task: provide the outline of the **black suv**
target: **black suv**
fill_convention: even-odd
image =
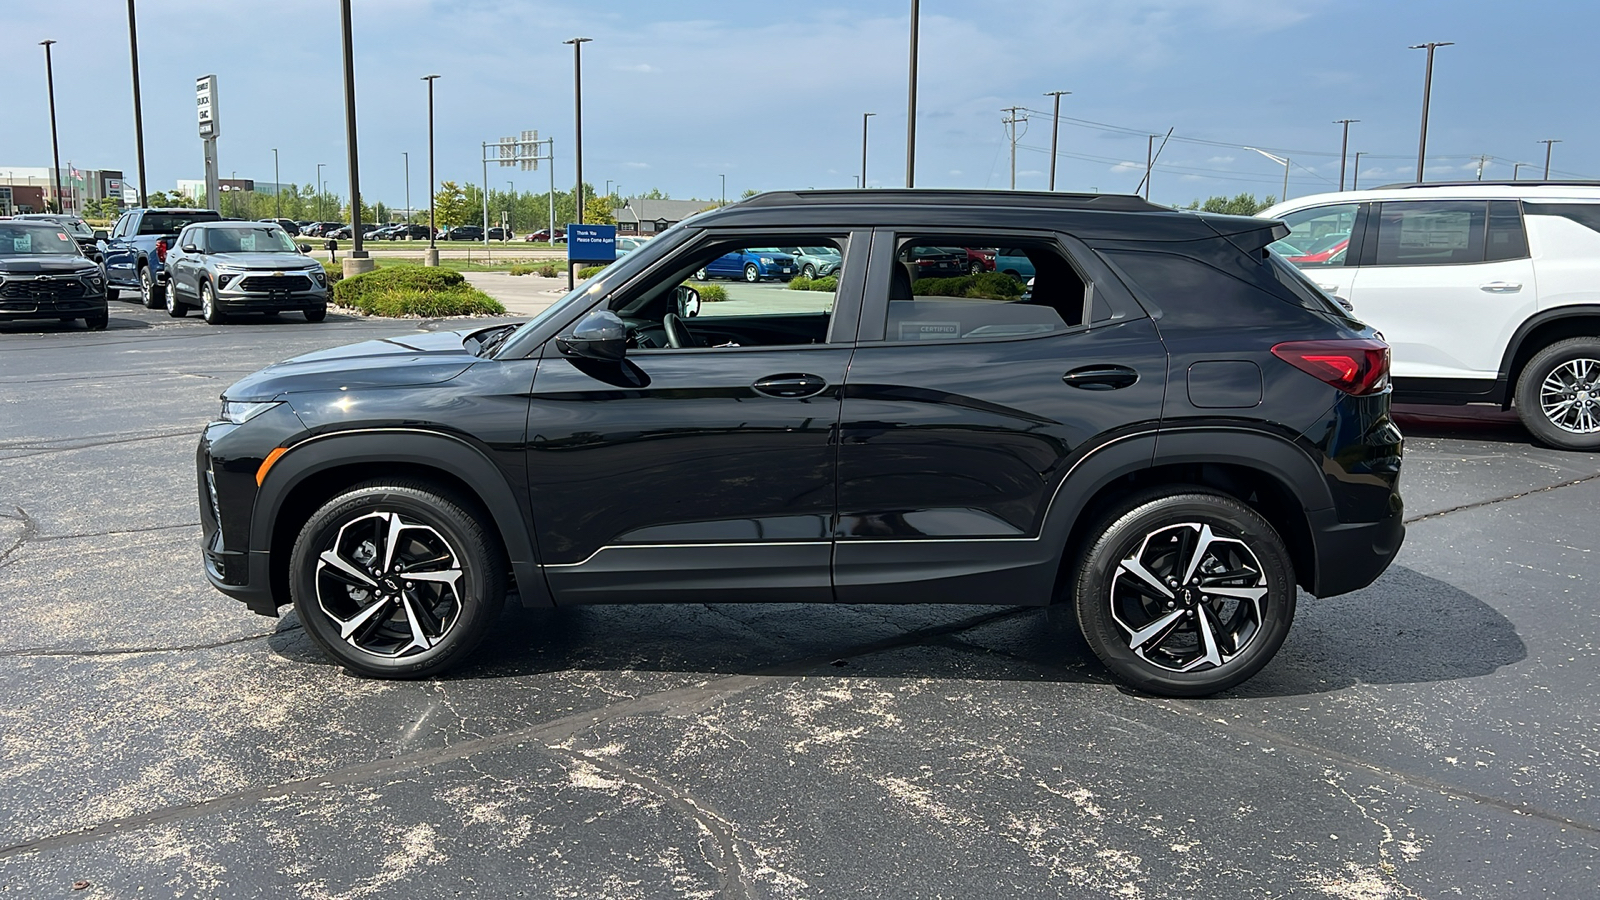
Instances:
[[[1150,692],[1197,696],[1238,684],[1266,664],[1286,638],[1299,586],[1321,597],[1367,586],[1391,561],[1404,535],[1398,483],[1403,437],[1389,418],[1388,346],[1265,247],[1286,232],[1276,221],[1174,212],[1131,196],[878,190],[765,194],[682,223],[603,270],[531,322],[354,345],[275,364],[229,388],[197,451],[205,565],[211,583],[265,615],[292,601],[314,640],[349,669],[376,676],[424,676],[461,661],[492,626],[510,589],[526,607],[637,601],[1072,603],[1091,648],[1119,678]],[[704,303],[684,279],[725,253],[788,245],[836,247],[844,259],[836,283],[731,285],[724,302]],[[1031,287],[1004,273],[917,278],[925,250],[956,246],[1017,248],[1033,265]]]
[[[18,319],[58,319],[64,322],[82,318],[90,330],[104,330],[108,324],[107,284],[101,265],[85,255],[81,246],[60,223],[20,218],[0,221],[0,322]]]

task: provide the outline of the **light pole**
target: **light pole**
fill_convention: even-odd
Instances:
[[[281,185],[279,182],[279,148],[272,148],[274,155],[275,215],[278,218],[282,218],[281,199]],[[141,193],[143,189],[141,183]]]
[[[317,218],[319,222],[325,218],[323,214],[323,196],[324,192],[323,188],[324,184],[320,175],[321,169],[327,164],[321,163],[317,163],[316,168],[317,174],[314,186],[317,198]]]
[[[575,152],[576,186],[575,191],[575,207],[578,225],[584,223],[584,207],[582,161],[582,116],[581,93],[581,45],[593,39],[584,37],[575,37],[562,43],[574,46]],[[571,280],[571,271],[569,266],[569,283]]]
[[[611,180],[607,179],[606,182],[606,188],[605,195],[610,197],[611,191]]]
[[[1070,94],[1070,91],[1052,91],[1045,94],[1054,98],[1053,126],[1051,148],[1048,189],[1054,192],[1056,181],[1057,153],[1058,148],[1060,99],[1062,95]]]
[[[862,159],[861,174],[859,178],[859,187],[865,188],[867,184],[867,160],[868,138],[868,118],[877,114],[873,112],[867,112],[863,114],[862,137]]]
[[[1411,46],[1407,49],[1426,49],[1427,53],[1423,98],[1416,181],[1420,184],[1424,178],[1425,156],[1434,55],[1436,48],[1453,45],[1453,42],[1430,42]]]
[[[51,124],[52,145],[54,168],[54,177],[56,212],[61,213],[65,212],[62,201],[56,116],[53,88],[53,68],[51,52],[51,47],[56,41],[51,38],[40,42],[45,49],[47,69],[47,86]]]
[[[1547,181],[1550,180],[1550,173],[1551,151],[1554,143],[1563,142],[1562,140],[1556,139],[1546,139],[1546,140],[1537,141],[1546,145],[1546,156],[1544,170],[1543,180]]]
[[[1280,157],[1254,147],[1244,147],[1244,149],[1253,151],[1284,166],[1284,180],[1283,195],[1278,198],[1280,203],[1287,199],[1288,184],[1290,164],[1290,160],[1284,157]]]
[[[363,231],[361,227],[361,196],[359,188],[359,177],[351,11],[351,0],[341,0],[341,22],[343,43],[345,104],[351,204],[352,249],[344,261],[344,275],[348,277],[372,270],[376,266],[363,248]]]
[[[139,206],[148,207],[146,183],[144,149],[142,127],[142,106],[141,102],[137,35],[135,13],[135,0],[128,0],[128,13],[133,95],[137,169],[139,182]]]
[[[438,252],[436,246],[435,197],[434,102],[434,81],[442,76],[436,74],[421,77],[428,84],[428,136],[429,170],[428,193],[430,207],[429,222],[429,247],[425,253],[424,266],[438,266]]]
[[[1514,164],[1513,173],[1513,181],[1518,180],[1519,172],[1521,167],[1528,164],[1519,162]]]
[[[726,178],[725,174],[718,174],[721,181],[720,205],[726,206]]]
[[[409,155],[408,151],[402,151],[403,159],[405,186],[406,212],[405,222],[409,226],[412,221],[412,211],[410,197],[409,168]],[[410,239],[409,233],[406,239]]]
[[[1352,170],[1352,180],[1351,191],[1358,190],[1359,176],[1359,163],[1362,152],[1358,150],[1354,157],[1354,164]]]
[[[503,239],[509,240],[509,233],[513,227],[512,216],[514,212],[516,199],[514,187],[514,181],[508,179],[508,191],[509,197],[507,205],[505,228],[507,234],[503,234]]]
[[[1343,128],[1343,137],[1341,147],[1341,156],[1340,185],[1339,190],[1342,192],[1344,188],[1346,169],[1345,163],[1348,150],[1348,137],[1350,124],[1361,121],[1359,120],[1345,119],[1343,120],[1336,120],[1333,124],[1342,124]]]
[[[914,188],[914,176],[916,125],[917,71],[920,0],[912,0],[911,6],[910,29],[907,149],[906,165],[906,188]]]

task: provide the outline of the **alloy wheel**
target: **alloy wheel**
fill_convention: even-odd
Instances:
[[[752,283],[757,283],[760,279],[760,274],[758,268],[753,264],[748,264],[745,269],[745,281]]]
[[[1117,568],[1111,590],[1111,616],[1123,632],[1129,650],[1147,663],[1172,672],[1189,672],[1223,667],[1246,651],[1264,630],[1263,602],[1269,593],[1269,581],[1259,559],[1243,541],[1207,524],[1186,522],[1164,527],[1146,535]]]
[[[1570,434],[1589,435],[1600,433],[1600,360],[1580,357],[1560,364],[1548,374],[1540,385],[1539,403],[1544,416],[1552,425]]]
[[[462,608],[460,555],[439,530],[391,511],[376,511],[353,519],[340,528],[332,542],[319,553],[315,579],[317,603],[338,629],[339,637],[360,652],[383,658],[399,658],[429,650],[444,640],[460,619]]]

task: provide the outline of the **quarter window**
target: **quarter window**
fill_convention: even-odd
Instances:
[[[1489,203],[1488,238],[1485,258],[1490,261],[1521,259],[1529,257],[1529,245],[1522,219],[1519,201],[1511,200],[1496,200]]]
[[[921,238],[904,242],[896,255],[890,278],[885,339],[892,342],[1023,337],[1060,331],[1084,324],[1085,308],[1090,293],[1086,281],[1052,242],[1036,239],[951,237]]]
[[[1407,201],[1382,203],[1379,214],[1375,265],[1383,266],[1403,266],[1475,263],[1483,261],[1487,212],[1487,204],[1482,201]]]
[[[1289,262],[1300,268],[1340,267],[1346,265],[1347,252],[1359,205],[1351,203],[1320,207],[1294,212],[1282,217],[1291,230],[1290,235],[1269,245]]]

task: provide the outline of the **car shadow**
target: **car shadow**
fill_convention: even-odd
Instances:
[[[57,334],[79,332],[90,333],[82,320],[76,319],[65,322],[54,319],[33,319],[0,321],[0,334]],[[118,317],[116,306],[112,306],[107,330],[123,330],[146,329],[151,327],[148,323],[138,319]]]
[[[1528,445],[1534,443],[1532,436],[1521,423],[1516,413],[1493,405],[1450,406],[1403,404],[1397,404],[1392,407],[1392,415],[1406,437],[1447,438],[1512,443]]]
[[[469,663],[440,677],[445,680],[512,678],[568,671],[655,671],[705,675],[830,673],[865,677],[1101,683],[1114,681],[1081,639],[1071,607],[814,605],[810,604],[639,604],[529,610],[514,601]],[[1511,622],[1483,601],[1453,586],[1402,567],[1392,567],[1374,586],[1342,597],[1319,599],[1302,596],[1288,640],[1269,666],[1246,684],[1218,696],[1269,697],[1324,693],[1362,684],[1409,684],[1481,677],[1526,658],[1526,649]],[[268,646],[281,657],[312,665],[333,665],[306,636],[292,611],[281,621]]]

